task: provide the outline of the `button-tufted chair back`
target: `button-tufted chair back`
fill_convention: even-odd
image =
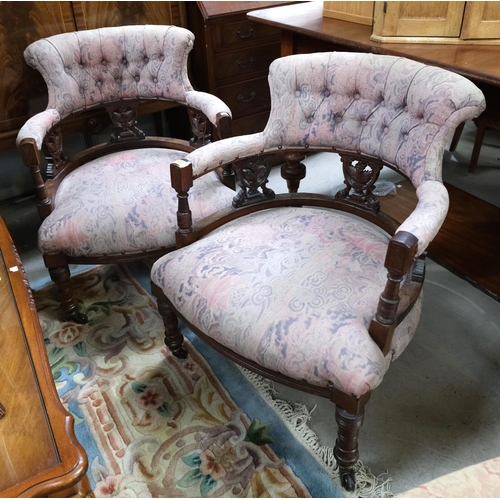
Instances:
[[[329,52],[285,57],[274,61],[270,68],[269,79],[272,103],[271,115],[264,131],[265,150],[277,147],[317,148],[330,147],[363,153],[378,158],[400,170],[417,186],[424,180],[441,180],[441,161],[446,141],[457,126],[482,104],[483,96],[471,82],[454,73],[400,57],[355,53]]]
[[[61,34],[34,42],[25,51],[24,56],[29,65],[40,71],[47,84],[49,97],[48,108],[57,109],[62,119],[73,112],[121,99],[160,99],[173,100],[186,103],[188,93],[193,90],[187,75],[187,57],[193,46],[194,36],[189,30],[174,26],[146,25],[115,27]]]
[[[30,170],[42,224],[38,232],[38,245],[50,274],[60,294],[63,313],[74,321],[85,322],[88,318],[79,311],[71,285],[69,264],[90,264],[155,258],[175,248],[177,196],[170,183],[169,165],[200,146],[230,135],[231,113],[227,105],[214,95],[194,90],[188,78],[187,61],[194,42],[194,34],[183,28],[165,25],[115,27],[61,34],[38,40],[27,47],[24,54],[27,63],[39,71],[45,79],[48,90],[48,104],[45,110],[31,117],[18,132],[17,143],[25,164]],[[196,181],[191,199],[194,217],[203,218],[231,204],[234,194],[231,166],[220,173],[212,172]],[[185,110],[193,135],[190,140],[178,139],[184,132],[177,125],[181,114]],[[175,107],[177,120],[159,119],[159,113]],[[84,141],[65,140],[65,134],[84,132]],[[70,144],[82,149],[71,158],[67,152]],[[42,177],[41,149],[48,161]]]

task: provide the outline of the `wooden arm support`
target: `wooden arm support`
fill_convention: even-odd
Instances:
[[[179,160],[171,164],[171,181],[172,187],[176,190],[178,199],[177,222],[178,228],[176,232],[176,243],[177,247],[183,247],[194,241],[195,237],[192,226],[192,214],[189,205],[188,198],[189,196],[188,191],[193,185],[193,172],[192,165],[184,160]]]
[[[232,121],[231,117],[228,113],[224,112],[217,113],[217,125],[216,134],[219,139],[223,139],[228,138],[232,136]],[[222,183],[231,189],[236,190],[236,182],[234,173],[231,164],[222,167],[221,178]]]
[[[217,123],[217,134],[219,139],[223,139],[231,137],[232,133],[231,124],[232,124],[232,120],[229,114],[225,112],[221,112],[216,115]]]
[[[382,351],[385,356],[389,350],[391,345],[393,333],[396,326],[396,318],[399,302],[399,292],[401,283],[406,275],[413,266],[417,252],[418,240],[412,233],[401,231],[394,235],[389,244],[385,262],[385,266],[388,271],[386,286],[379,299],[376,316],[372,321],[369,328],[370,335]]]
[[[18,146],[24,163],[29,169],[31,173],[34,188],[34,192],[37,200],[37,206],[41,219],[43,220],[52,212],[52,205],[47,188],[40,172],[40,152],[38,149],[35,139],[31,138],[24,138]]]

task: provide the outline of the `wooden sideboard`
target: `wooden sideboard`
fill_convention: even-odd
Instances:
[[[35,305],[28,282],[18,255],[4,223],[0,217],[0,351],[1,355],[0,378],[0,497],[28,496],[32,497],[53,495],[71,497],[84,497],[93,496],[86,473],[88,464],[85,451],[75,437],[73,430],[74,419],[62,406],[57,393],[45,349],[44,341]]]
[[[185,2],[112,1],[100,2],[29,1],[20,3],[15,1],[2,1],[0,9],[0,150],[15,148],[15,140],[19,129],[29,117],[45,109],[47,102],[47,89],[41,75],[26,64],[23,55],[24,49],[31,43],[39,39],[61,33],[110,26],[137,24],[173,24],[186,27]]]
[[[233,115],[232,134],[237,135],[253,133],[263,130],[269,116],[270,104],[270,96],[267,78],[270,63],[280,56],[280,30],[247,20],[246,15],[250,10],[274,7],[293,2],[269,2],[253,1],[247,2],[210,1],[206,2],[186,2],[188,28],[195,34],[196,39],[192,55],[192,81],[199,89],[218,96],[229,106]]]

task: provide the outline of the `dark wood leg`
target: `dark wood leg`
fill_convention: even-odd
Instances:
[[[88,317],[84,314],[78,311],[76,300],[75,300],[71,284],[69,267],[66,264],[65,266],[48,268],[49,273],[53,281],[60,296],[62,310],[67,318],[72,321],[80,324],[84,324],[88,322]]]
[[[300,185],[300,181],[306,177],[306,168],[302,161],[305,157],[303,153],[291,152],[293,153],[284,154],[283,157],[285,159],[286,163],[281,166],[281,177],[286,180],[289,193],[296,193],[298,190]]]
[[[477,165],[487,125],[486,120],[480,118],[476,120],[477,125],[477,129],[476,136],[468,170],[471,174],[474,172]]]
[[[165,328],[165,344],[174,356],[180,359],[186,359],[188,355],[187,351],[182,347],[183,345],[184,338],[178,326],[178,318],[167,300],[162,290],[158,286],[151,282],[151,287],[153,294],[157,300],[158,310],[162,318]]]
[[[465,125],[465,121],[464,123],[460,124],[456,129],[452,140],[449,149],[450,153],[451,152],[455,151],[459,141]]]
[[[364,409],[357,414],[352,414],[344,410],[337,405],[335,415],[338,428],[338,435],[334,449],[334,453],[339,469],[342,486],[348,491],[353,491],[355,487],[355,480],[354,467],[359,459],[358,442],[358,437],[359,431],[363,423]]]

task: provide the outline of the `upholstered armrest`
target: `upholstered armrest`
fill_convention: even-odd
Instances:
[[[243,158],[247,156],[254,156],[256,151],[262,151],[264,148],[264,138],[262,133],[234,137],[218,141],[207,145],[194,151],[187,155],[186,159],[192,166],[194,179],[202,175],[223,165],[231,162],[238,158]]]
[[[61,118],[58,111],[54,109],[48,109],[35,115],[28,120],[19,131],[16,141],[16,145],[19,147],[22,141],[27,138],[34,139],[39,150],[41,149],[44,138],[46,134],[53,126],[59,122]]]
[[[189,106],[202,112],[210,120],[212,124],[217,125],[218,114],[225,113],[231,117],[232,117],[231,110],[222,100],[215,96],[207,93],[193,90],[186,92],[186,101]]]
[[[435,181],[424,181],[417,189],[418,204],[414,210],[410,215],[401,225],[397,231],[405,231],[415,235],[418,239],[418,255],[422,253],[437,234],[446,217],[449,204],[449,198],[448,193],[445,187],[441,182]]]

